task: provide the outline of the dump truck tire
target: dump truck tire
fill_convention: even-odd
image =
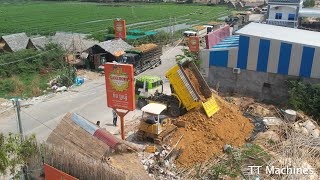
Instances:
[[[177,117],[180,116],[180,108],[176,106],[171,106],[168,110],[170,115],[173,117]]]
[[[138,108],[140,108],[140,109],[146,105],[148,104],[146,100],[144,99],[138,99]]]

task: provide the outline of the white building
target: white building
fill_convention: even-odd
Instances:
[[[290,27],[297,28],[299,25],[299,18],[302,17],[320,17],[320,9],[307,9],[303,8],[303,0],[269,0],[268,2],[267,23],[270,24],[274,25]]]
[[[294,28],[298,27],[299,10],[302,9],[303,1],[304,0],[269,0],[268,3],[267,24],[277,25],[290,27],[294,27]]]

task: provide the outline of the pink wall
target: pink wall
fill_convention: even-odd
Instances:
[[[210,49],[213,46],[217,44],[227,37],[231,36],[230,35],[230,26],[226,25],[228,26],[225,26],[210,33],[205,36],[206,42],[206,49]]]

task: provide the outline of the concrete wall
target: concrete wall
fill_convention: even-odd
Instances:
[[[286,102],[288,98],[288,90],[286,84],[287,80],[295,79],[299,79],[299,77],[264,72],[260,72],[248,70],[241,70],[240,74],[233,73],[233,68],[211,66],[209,69],[209,75],[206,79],[210,87],[216,89],[218,86],[218,91],[223,93],[236,94],[253,97],[258,99],[262,101],[266,101],[273,102],[281,104]],[[320,79],[300,78],[303,82],[316,83],[320,83]]]

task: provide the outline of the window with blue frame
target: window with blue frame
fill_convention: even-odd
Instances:
[[[276,13],[275,18],[276,19],[282,19],[282,13]]]
[[[295,19],[295,14],[288,14],[288,20],[294,21]]]

